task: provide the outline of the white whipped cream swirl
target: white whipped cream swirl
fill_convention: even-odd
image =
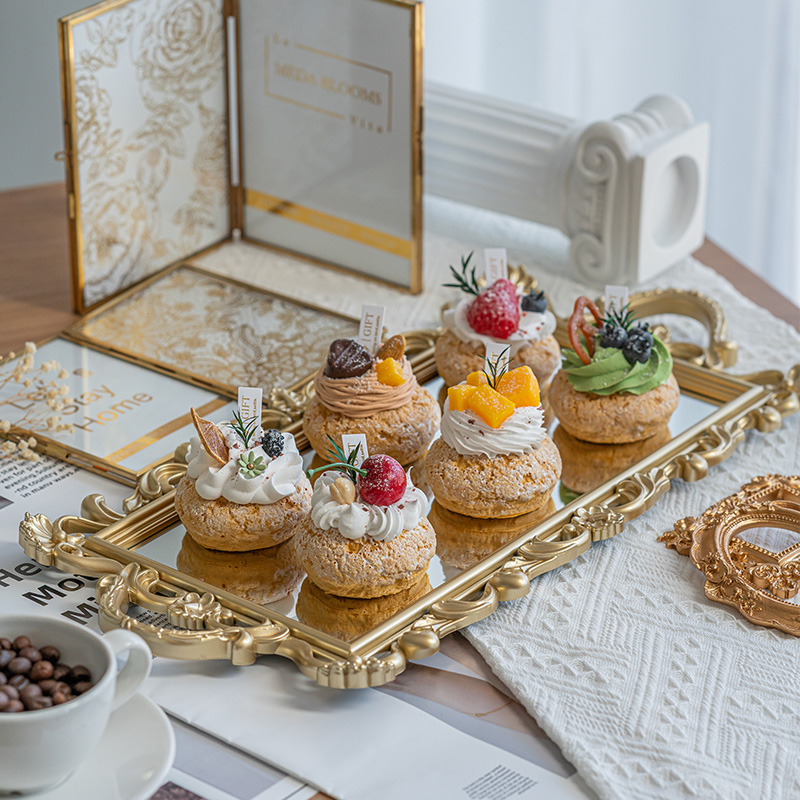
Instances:
[[[467,319],[467,310],[473,301],[469,298],[463,298],[455,308],[446,310],[443,315],[444,326],[453,333],[459,340],[477,347],[485,347],[486,343],[493,342],[505,344],[510,347],[510,357],[514,357],[520,349],[531,342],[540,341],[553,333],[556,328],[556,320],[554,314],[549,310],[540,313],[521,311],[518,330],[510,335],[506,340],[478,333],[472,328]]]
[[[273,459],[259,445],[246,449],[233,431],[220,426],[229,448],[229,461],[222,465],[205,451],[198,437],[191,437],[187,475],[194,480],[197,493],[206,500],[215,500],[221,497],[237,504],[253,503],[263,505],[274,503],[294,493],[304,473],[302,459],[291,434],[283,433],[284,447],[281,455]],[[250,478],[240,473],[238,463],[239,455],[251,453],[262,457],[267,465],[266,470],[256,477]],[[259,441],[263,433],[260,427],[255,431],[254,440]]]
[[[366,536],[378,541],[390,541],[403,531],[413,529],[424,516],[427,509],[428,500],[423,491],[414,486],[408,473],[405,494],[395,503],[388,506],[379,506],[367,504],[358,498],[349,504],[338,503],[331,495],[330,486],[342,473],[334,471],[327,471],[321,474],[314,485],[311,515],[314,524],[323,530],[335,529],[348,539],[358,539]]]
[[[519,455],[532,452],[540,446],[547,435],[543,426],[544,414],[541,406],[526,406],[517,408],[511,416],[497,429],[491,427],[470,410],[462,411],[450,410],[449,399],[445,401],[441,424],[441,434],[444,441],[461,455],[467,456],[484,455],[491,458],[501,455]]]

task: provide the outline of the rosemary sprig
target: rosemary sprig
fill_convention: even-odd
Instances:
[[[442,284],[447,287],[458,288],[465,292],[476,296],[480,294],[480,289],[478,285],[476,273],[476,267],[473,265],[468,276],[469,263],[474,253],[474,250],[465,258],[461,256],[461,274],[458,273],[454,267],[450,264],[449,268],[456,282]]]
[[[344,472],[355,484],[358,474],[363,477],[367,475],[367,471],[354,465],[360,450],[360,444],[351,451],[349,455],[346,455],[343,450],[329,434],[328,436],[333,448],[329,448],[327,452],[334,460],[330,463],[312,470],[307,470],[306,474],[309,479],[315,474],[319,472],[332,469]]]
[[[624,305],[621,311],[614,308],[607,316],[602,319],[604,325],[610,325],[613,327],[622,327],[627,333],[630,329],[637,318],[635,311],[630,308],[630,301]]]
[[[505,359],[510,350],[510,345],[496,356],[494,360],[487,358],[489,371],[483,370],[483,373],[486,377],[491,388],[496,389],[497,384],[502,376],[507,373],[509,360]]]
[[[260,420],[256,417],[246,420],[244,420],[238,411],[234,411],[234,420],[230,424],[231,427],[241,440],[245,448],[249,447]]]

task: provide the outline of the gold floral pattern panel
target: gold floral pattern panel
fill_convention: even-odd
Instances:
[[[182,265],[107,307],[90,315],[70,330],[73,335],[106,345],[118,351],[232,391],[240,385],[262,387],[265,391],[277,387],[289,387],[306,378],[324,362],[330,342],[335,338],[356,337],[359,322],[328,311],[310,307]]]
[[[227,128],[225,73],[225,36],[222,0],[130,0],[124,3],[108,2],[67,18],[64,43],[66,94],[71,131],[70,149],[75,207],[75,274],[84,308],[92,306],[165,267],[229,235]]]

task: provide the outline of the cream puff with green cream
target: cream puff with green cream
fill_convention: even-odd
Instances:
[[[604,319],[591,299],[579,297],[569,321],[569,335],[573,349],[564,349],[562,370],[553,379],[549,396],[551,407],[566,431],[578,439],[599,443],[620,443],[642,441],[652,436],[665,426],[678,405],[679,387],[672,373],[672,357],[662,341],[649,330],[647,323],[636,322],[633,313],[627,308]],[[584,315],[588,309],[595,322],[591,324]]]

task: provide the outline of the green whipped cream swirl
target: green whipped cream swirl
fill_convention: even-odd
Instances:
[[[590,364],[584,364],[575,351],[570,349],[562,351],[564,362],[562,368],[567,375],[570,383],[576,391],[590,393],[605,396],[618,393],[642,394],[663,384],[669,379],[673,365],[671,356],[664,344],[657,337],[653,337],[651,358],[645,363],[629,363],[620,349],[597,347]]]

